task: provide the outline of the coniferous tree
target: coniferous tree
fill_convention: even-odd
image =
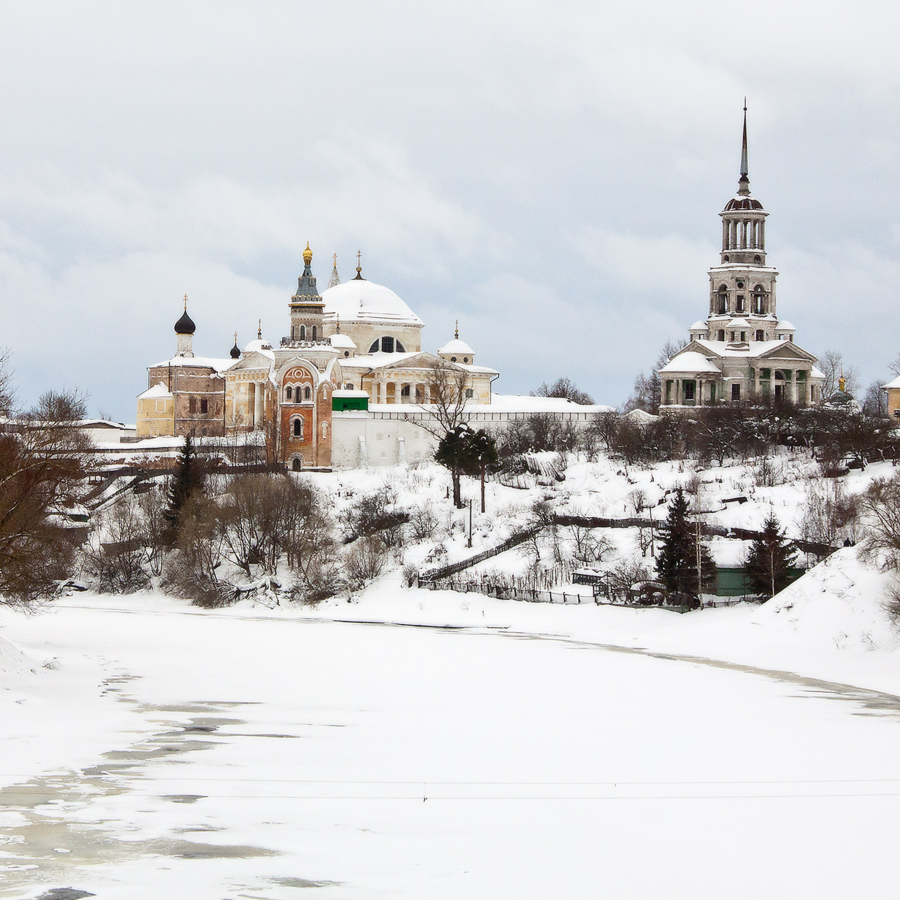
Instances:
[[[764,523],[762,535],[754,541],[749,550],[745,563],[748,586],[753,593],[770,598],[787,586],[789,578],[788,571],[794,564],[798,552],[785,537],[774,513],[770,513]]]
[[[196,493],[203,490],[205,479],[205,473],[202,465],[197,458],[191,435],[187,434],[185,438],[169,487],[167,508],[164,515],[169,526],[170,540],[174,541],[181,523],[182,512],[189,499]]]
[[[461,491],[461,476],[468,463],[468,438],[470,431],[467,425],[463,423],[446,432],[439,442],[435,455],[435,461],[450,470],[453,496],[453,503],[456,508],[462,508]]]
[[[466,473],[480,478],[481,504],[481,513],[486,512],[485,493],[486,474],[496,471],[499,461],[498,451],[495,440],[483,430],[480,429],[476,432],[469,432],[466,450]]]
[[[683,491],[679,488],[670,506],[667,518],[661,527],[661,547],[656,563],[657,575],[671,595],[677,595],[684,605],[694,608],[698,607],[700,594],[704,591],[712,591],[715,581],[715,566],[706,546],[700,538],[698,524],[688,518],[689,505]]]

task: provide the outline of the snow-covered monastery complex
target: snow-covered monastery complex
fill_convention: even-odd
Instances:
[[[738,401],[754,397],[776,397],[802,405],[819,402],[824,375],[815,367],[816,357],[794,343],[795,326],[776,315],[776,270],[767,264],[765,236],[767,214],[759,200],[752,197],[749,186],[746,109],[745,105],[740,175],[737,195],[728,201],[722,213],[722,246],[720,264],[709,269],[710,291],[708,318],[691,326],[689,343],[659,370],[662,406],[669,409],[704,405],[720,401]]]
[[[186,309],[175,325],[176,355],[148,367],[148,389],[137,397],[137,439],[179,438],[190,433],[196,437],[256,438],[267,443],[271,456],[295,470],[312,467],[386,465],[430,457],[436,440],[420,423],[431,418],[441,390],[435,371],[440,366],[464,402],[469,420],[478,428],[532,412],[537,398],[510,398],[496,406],[491,387],[499,372],[476,363],[475,352],[458,334],[434,354],[421,348],[422,321],[394,291],[365,279],[358,263],[355,278],[341,283],[335,262],[328,287],[320,296],[311,267],[313,253],[307,244],[296,294],[289,299],[290,333],[276,344],[264,339],[260,325],[256,338],[240,350],[236,340],[228,358],[195,357],[192,344],[196,328]],[[543,400],[542,411],[584,422],[601,407],[578,406],[565,400]]]

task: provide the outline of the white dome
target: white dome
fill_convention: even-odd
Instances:
[[[470,356],[474,355],[474,351],[464,341],[457,339],[453,339],[438,350],[438,354],[457,355],[465,355]]]
[[[704,331],[708,330],[708,326],[706,322],[701,321],[697,320],[689,329],[688,328],[689,332],[698,331]]]
[[[797,329],[789,321],[785,320],[779,320],[777,324],[777,331],[794,331]]]
[[[363,279],[354,279],[327,289],[322,295],[325,306],[325,314],[330,317],[339,316],[341,321],[376,321],[384,323],[422,325],[422,322],[399,296],[388,288]]]
[[[257,352],[271,359],[274,359],[274,354],[271,345],[268,341],[261,339],[254,339],[246,345],[243,351],[245,355],[252,352]]]

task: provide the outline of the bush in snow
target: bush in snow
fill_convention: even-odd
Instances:
[[[807,541],[835,546],[843,539],[855,540],[857,523],[859,515],[859,499],[854,495],[847,495],[840,481],[822,478],[811,479],[807,485],[800,523],[800,533],[802,538]]]
[[[97,591],[110,593],[131,592],[146,587],[149,583],[148,573],[145,569],[150,541],[148,521],[137,499],[132,493],[119,499],[99,516],[94,530],[88,542],[81,548],[85,567],[97,578]]]
[[[373,535],[360,538],[349,546],[345,552],[344,566],[347,582],[352,589],[359,590],[383,573],[388,559],[387,547],[379,537]]]
[[[396,494],[391,488],[385,486],[375,491],[362,494],[340,513],[340,521],[346,533],[348,543],[362,537],[377,535],[386,546],[399,545],[402,541],[403,527],[410,517],[406,511],[396,508]]]

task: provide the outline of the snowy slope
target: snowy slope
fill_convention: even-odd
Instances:
[[[893,581],[893,575],[862,564],[855,546],[839,550],[761,607],[753,622],[773,633],[797,636],[811,646],[856,650],[893,649],[897,647],[897,635],[883,604]]]

